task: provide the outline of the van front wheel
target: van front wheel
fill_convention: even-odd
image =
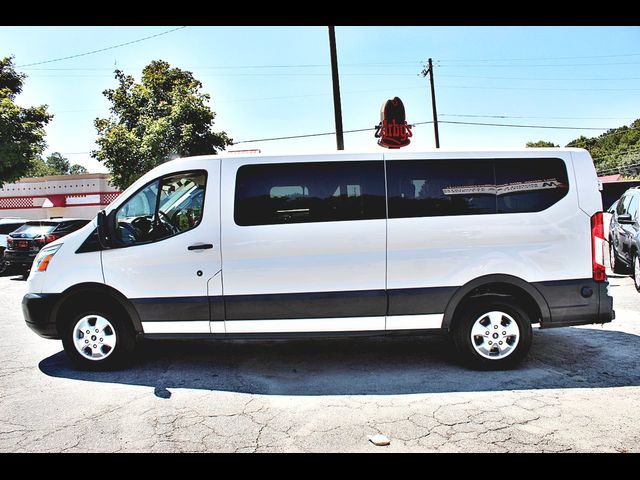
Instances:
[[[495,299],[471,304],[460,313],[459,318],[454,319],[453,337],[457,348],[465,362],[474,368],[493,370],[507,369],[516,366],[527,354],[531,346],[533,333],[529,315],[516,303],[507,299]]]
[[[65,352],[76,367],[87,370],[110,370],[124,366],[129,359],[135,348],[135,337],[126,319],[114,311],[100,309],[81,312],[71,318],[63,334],[62,339]]]

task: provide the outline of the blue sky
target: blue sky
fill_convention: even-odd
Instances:
[[[428,80],[419,76],[422,61],[431,56],[436,63],[435,76],[439,120],[452,121],[577,127],[573,130],[495,127],[441,123],[439,130],[442,148],[498,148],[521,147],[529,140],[545,139],[563,145],[580,135],[593,136],[605,131],[586,128],[611,128],[630,123],[640,115],[640,27],[337,27],[336,31],[344,130],[371,127],[378,123],[380,106],[386,99],[398,96],[404,101],[408,123],[432,120]],[[212,98],[211,105],[216,114],[216,130],[225,130],[235,141],[334,131],[334,124],[327,27],[317,26],[295,27],[215,27],[193,26],[100,53],[18,69],[29,76],[18,102],[24,105],[47,104],[55,117],[47,129],[48,152],[57,151],[96,172],[107,170],[86,153],[95,148],[94,117],[107,115],[109,105],[101,92],[116,85],[112,72],[116,66],[139,79],[142,68],[157,58],[193,72]],[[15,64],[19,66],[97,50],[171,30],[174,26],[75,27],[0,27],[0,56],[15,55]],[[230,149],[259,148],[265,153],[291,152],[335,149],[335,136],[242,144]],[[416,125],[409,150],[433,149],[434,145],[432,125]],[[345,133],[345,146],[347,150],[377,149],[372,132]]]

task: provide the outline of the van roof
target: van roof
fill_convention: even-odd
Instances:
[[[502,154],[507,153],[525,153],[530,154],[534,151],[549,154],[549,153],[568,152],[582,153],[587,152],[585,149],[572,147],[560,147],[528,148],[464,148],[448,149],[444,148],[436,149],[414,150],[405,149],[403,150],[348,150],[339,151],[326,149],[321,150],[292,152],[249,153],[224,152],[214,155],[206,155],[183,157],[172,160],[177,161],[188,159],[206,158],[223,159],[229,158],[233,159],[242,158],[271,158],[338,155],[364,155],[369,154],[373,155],[406,153],[409,154],[418,154],[423,153],[428,154],[445,153],[443,154],[460,153],[472,153],[485,154],[493,152]]]

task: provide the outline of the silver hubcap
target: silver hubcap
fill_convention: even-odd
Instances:
[[[76,350],[86,359],[94,361],[102,360],[108,357],[114,350],[116,343],[116,335],[115,330],[111,323],[104,317],[97,315],[88,315],[80,319],[76,324],[73,330],[73,339]]]
[[[640,262],[637,255],[634,258],[634,279],[636,286],[640,286]]]
[[[471,343],[476,352],[483,357],[494,360],[504,358],[510,355],[516,348],[519,342],[520,332],[517,322],[509,315],[503,312],[497,311],[492,311],[483,314],[475,321],[471,330]]]

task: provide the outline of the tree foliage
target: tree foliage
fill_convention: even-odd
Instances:
[[[46,146],[44,128],[54,116],[47,113],[47,105],[26,108],[19,106],[15,103],[15,98],[21,93],[26,76],[16,72],[13,63],[13,57],[7,57],[0,60],[0,186],[6,182],[12,182],[28,174],[31,169],[35,166]]]
[[[637,175],[640,169],[636,164],[640,164],[640,119],[637,119],[628,126],[611,129],[599,136],[590,138],[582,136],[570,142],[566,147],[573,147],[584,148],[588,150],[593,158],[596,167],[599,172],[615,173],[620,172],[632,175]]]
[[[526,147],[531,148],[536,148],[555,147],[559,147],[559,145],[557,145],[552,142],[544,141],[545,140],[541,140],[533,142],[528,142],[526,143]]]
[[[54,152],[45,159],[39,158],[34,160],[30,169],[27,173],[27,175],[33,177],[53,175],[66,175],[73,174],[88,173],[86,168],[78,164],[71,165],[68,159],[58,152]]]
[[[194,78],[191,72],[172,67],[165,61],[153,61],[143,69],[141,83],[136,83],[133,77],[125,74],[120,70],[115,70],[115,77],[119,84],[117,88],[106,90],[102,92],[111,103],[109,119],[97,118],[94,123],[98,133],[98,150],[92,152],[92,156],[105,164],[112,174],[112,183],[123,190],[143,174],[158,165],[174,157],[217,153],[232,142],[224,132],[213,132],[215,113],[207,106],[210,96],[201,92],[202,84]]]

